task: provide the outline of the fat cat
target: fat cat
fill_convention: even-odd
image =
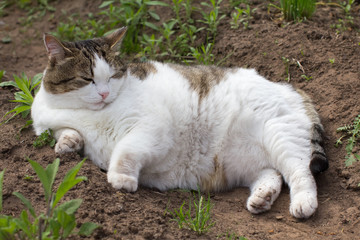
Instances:
[[[222,191],[241,186],[249,187],[251,192],[247,202],[247,209],[255,214],[267,211],[279,195],[283,181],[288,184],[290,191],[290,213],[297,218],[309,218],[318,208],[316,183],[312,174],[327,170],[328,164],[322,144],[323,127],[310,99],[304,92],[288,85],[271,82],[260,76],[255,70],[239,68],[223,68],[212,66],[189,66],[151,61],[143,63],[126,63],[119,57],[118,48],[126,32],[125,26],[104,37],[74,42],[64,42],[46,33],[43,37],[49,59],[39,91],[35,97],[32,107],[33,126],[37,135],[48,129],[53,129],[56,140],[55,152],[62,153],[82,150],[97,166],[107,171],[107,180],[115,188],[134,192],[141,185],[162,190],[181,188],[208,191]]]

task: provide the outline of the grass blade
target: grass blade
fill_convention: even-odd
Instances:
[[[0,213],[2,210],[2,194],[3,180],[5,170],[4,170],[0,172]]]

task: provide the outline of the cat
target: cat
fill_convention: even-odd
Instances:
[[[56,140],[55,153],[82,151],[99,167],[107,171],[107,180],[114,188],[134,192],[141,185],[163,191],[178,188],[206,191],[224,191],[241,186],[249,187],[251,192],[246,204],[247,209],[255,215],[268,210],[279,195],[284,180],[290,188],[290,214],[296,218],[309,218],[318,208],[316,183],[312,175],[328,169],[328,163],[323,147],[323,127],[310,99],[302,90],[295,90],[292,86],[269,81],[259,75],[255,70],[239,68],[224,68],[213,66],[190,66],[152,61],[141,63],[124,63],[120,57],[118,49],[127,30],[123,27],[104,37],[74,42],[64,42],[48,34],[44,34],[44,43],[49,59],[41,84],[32,106],[33,127],[37,135],[48,129],[52,129]]]

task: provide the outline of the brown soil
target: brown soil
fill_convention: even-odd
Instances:
[[[238,66],[255,68],[263,75],[273,81],[285,82],[285,68],[282,57],[290,59],[290,83],[306,91],[313,99],[319,112],[326,131],[325,147],[330,163],[329,170],[317,176],[319,207],[315,215],[308,220],[302,221],[293,218],[289,213],[289,191],[286,186],[270,211],[259,215],[252,215],[245,209],[245,203],[249,193],[248,189],[240,188],[224,193],[212,194],[211,201],[213,205],[212,218],[216,224],[206,235],[198,236],[189,230],[179,229],[177,223],[171,220],[171,215],[165,210],[179,207],[184,200],[188,200],[191,194],[187,192],[177,191],[160,192],[142,187],[135,193],[124,193],[111,188],[106,179],[106,174],[93,165],[90,161],[86,161],[79,174],[87,177],[89,181],[83,182],[69,192],[64,199],[82,198],[84,201],[76,216],[80,222],[92,221],[101,225],[89,239],[223,239],[224,234],[232,233],[252,239],[358,239],[360,235],[360,197],[356,187],[360,181],[360,162],[345,168],[345,147],[335,148],[334,144],[340,134],[335,131],[340,126],[351,123],[356,115],[360,113],[360,47],[359,26],[360,20],[359,5],[353,6],[354,26],[339,34],[329,25],[337,23],[339,18],[345,18],[340,8],[319,5],[317,11],[312,19],[301,23],[289,24],[281,21],[275,8],[267,8],[269,1],[252,1],[251,6],[258,8],[248,30],[230,28],[229,17],[225,18],[220,25],[214,52],[217,60],[232,54],[225,62],[224,66]],[[26,180],[24,176],[36,176],[26,159],[27,156],[45,166],[57,157],[61,157],[59,179],[69,169],[82,159],[78,154],[69,154],[56,156],[50,147],[36,149],[32,146],[35,136],[31,128],[19,132],[26,120],[20,118],[16,118],[0,127],[0,170],[6,169],[4,184],[4,209],[2,213],[17,216],[23,208],[22,203],[11,193],[15,191],[21,192],[34,203],[39,210],[43,209],[43,194],[39,181],[36,177]],[[61,21],[61,9],[71,13],[78,12],[85,13],[97,11],[100,1],[76,1],[64,0],[51,3],[57,10],[52,19],[50,13],[26,27],[20,25],[19,17],[26,17],[26,13],[13,6],[5,10],[10,14],[0,18],[0,39],[10,36],[12,41],[8,44],[0,43],[0,69],[8,71],[4,80],[11,80],[13,74],[20,74],[23,70],[29,77],[44,70],[47,60],[45,50],[42,43],[42,33],[55,30],[57,23]],[[0,117],[15,106],[7,100],[13,98],[14,89],[0,87]],[[300,75],[312,76],[312,80],[306,81]],[[335,59],[335,63],[331,64],[328,59]],[[297,60],[301,65],[304,71],[296,64]],[[163,16],[170,16],[165,11]]]

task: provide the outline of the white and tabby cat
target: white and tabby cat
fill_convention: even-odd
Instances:
[[[139,63],[124,63],[118,58],[117,49],[127,29],[122,27],[109,36],[76,42],[62,42],[50,35],[45,35],[44,40],[49,58],[41,86],[32,106],[32,114],[36,135],[47,129],[53,129],[57,141],[55,152],[60,153],[82,150],[98,167],[107,170],[108,182],[115,188],[135,192],[139,185],[165,190],[174,188],[199,189],[206,191],[222,191],[239,186],[250,186],[251,193],[247,203],[248,210],[254,214],[268,210],[279,195],[283,179],[289,185],[291,198],[290,211],[295,218],[309,218],[318,207],[316,184],[312,174],[326,170],[328,165],[322,145],[322,126],[310,99],[301,90],[295,90],[290,86],[267,81],[253,70],[238,68],[229,69],[212,66],[187,66],[155,62]]]

